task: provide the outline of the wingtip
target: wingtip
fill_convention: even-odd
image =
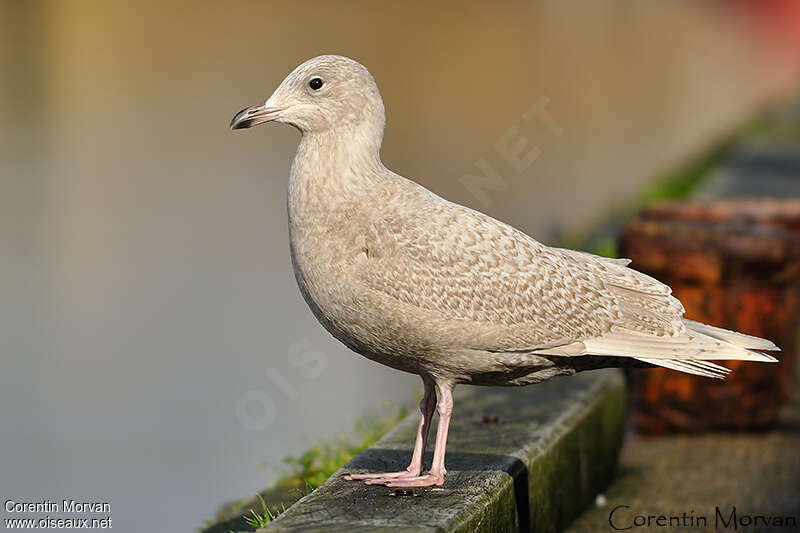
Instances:
[[[769,362],[774,363],[779,362],[779,359],[769,354],[758,351],[747,349],[746,351],[750,354],[754,356],[754,358],[748,360],[764,362]]]

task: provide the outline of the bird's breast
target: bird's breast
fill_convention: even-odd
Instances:
[[[301,292],[319,320],[329,330],[337,324],[346,324],[351,318],[345,316],[359,305],[359,288],[351,278],[353,271],[352,266],[362,248],[359,244],[359,216],[350,206],[337,209],[320,210],[308,209],[290,209],[289,226],[291,255],[294,273]]]

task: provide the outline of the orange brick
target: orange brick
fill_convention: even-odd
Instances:
[[[634,267],[671,285],[674,293],[684,304],[687,318],[772,339],[782,348],[779,364],[732,361],[724,363],[734,371],[724,382],[661,369],[644,369],[633,373],[633,423],[638,430],[646,433],[693,432],[723,429],[747,430],[767,428],[775,422],[781,405],[786,399],[792,363],[797,347],[797,331],[800,314],[800,276],[792,273],[800,273],[800,201],[747,200],[718,202],[713,204],[667,204],[648,209],[622,231],[620,241],[621,254],[632,259]]]

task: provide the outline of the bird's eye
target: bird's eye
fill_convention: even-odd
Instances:
[[[309,81],[309,87],[314,90],[318,90],[322,87],[324,82],[321,78],[317,77],[313,78]]]

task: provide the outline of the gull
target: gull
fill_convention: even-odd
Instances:
[[[269,122],[289,123],[302,133],[291,168],[288,187],[289,242],[293,269],[299,289],[316,318],[332,335],[356,353],[395,369],[419,375],[424,383],[420,422],[409,467],[398,472],[348,474],[345,478],[394,487],[422,487],[443,485],[445,478],[445,449],[453,405],[453,389],[458,384],[500,386],[535,384],[554,377],[602,367],[657,366],[719,379],[730,370],[709,360],[778,361],[756,350],[780,350],[771,341],[683,319],[684,308],[667,285],[628,267],[630,260],[605,258],[588,253],[546,246],[511,226],[469,208],[449,201],[386,168],[379,157],[385,124],[384,105],[374,78],[362,64],[343,56],[324,55],[307,60],[291,72],[264,103],[243,109],[232,118],[230,129],[242,129]],[[431,468],[424,474],[424,456],[434,409],[439,415]]]

